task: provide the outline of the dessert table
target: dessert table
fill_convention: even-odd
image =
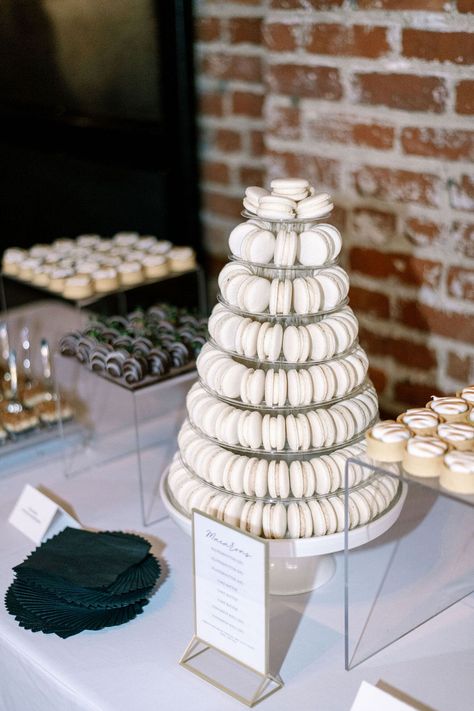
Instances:
[[[118,711],[182,708],[207,711],[242,708],[240,704],[192,675],[177,663],[192,634],[192,587],[191,540],[167,517],[144,531],[164,565],[164,579],[142,615],[126,625],[82,634],[66,639],[23,631],[2,605],[0,612],[0,709],[7,711],[45,711],[86,709]],[[382,681],[438,711],[463,711],[470,708],[474,690],[473,669],[474,599],[465,599],[351,671],[344,671],[343,560],[338,554],[336,575],[325,587],[306,595],[273,598],[271,607],[270,640],[272,666],[276,672],[280,668],[285,687],[262,704],[262,708],[285,709],[292,704],[303,710],[317,708],[327,711],[349,709],[362,679],[375,684]],[[12,566],[22,561],[33,545],[6,520],[24,484],[43,485],[70,504],[85,527],[143,531],[140,521],[135,482],[130,481],[130,457],[125,457],[69,479],[64,478],[61,459],[35,466],[0,481],[0,587],[5,591],[12,578]]]

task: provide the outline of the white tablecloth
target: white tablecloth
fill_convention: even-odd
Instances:
[[[191,542],[168,517],[145,531],[165,568],[164,580],[142,615],[124,626],[83,633],[66,640],[21,629],[4,607],[0,605],[0,709],[4,711],[73,711],[77,709],[101,711],[163,710],[218,711],[243,708],[240,704],[179,666],[178,661],[192,635],[192,589]],[[292,707],[301,711],[343,711],[349,709],[362,679],[375,684],[381,680],[439,711],[470,711],[474,694],[474,604],[470,598],[460,602],[351,671],[344,671],[343,600],[342,557],[338,556],[337,576],[322,589],[307,595],[273,599],[271,610],[271,656],[273,670],[280,671],[286,686],[261,704],[261,708],[285,711]],[[7,518],[25,483],[43,484],[72,505],[83,524],[98,528],[143,531],[139,512],[135,457],[130,455],[70,478],[64,478],[62,460],[41,462],[13,476],[0,479],[0,589],[4,594],[13,577],[12,567],[22,561],[33,547],[29,540],[7,523]]]

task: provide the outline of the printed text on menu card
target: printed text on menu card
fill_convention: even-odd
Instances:
[[[267,604],[266,545],[264,541],[195,511],[193,515],[195,580],[195,633],[198,638],[253,669],[263,674],[267,673],[267,643],[268,635]]]

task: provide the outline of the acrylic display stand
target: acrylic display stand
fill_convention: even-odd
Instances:
[[[81,421],[89,430],[88,444],[68,451],[64,466],[66,476],[71,477],[91,469],[96,469],[99,476],[101,466],[123,457],[128,457],[130,472],[130,485],[131,497],[137,494],[143,525],[148,526],[164,517],[166,513],[158,495],[159,475],[169,460],[176,446],[176,438],[184,413],[186,394],[197,376],[191,365],[186,372],[136,390],[130,390],[89,370],[74,358],[57,355],[55,359],[57,376],[80,415]]]
[[[349,459],[346,466],[346,478],[353,465],[366,467],[377,476],[378,471],[403,484],[407,491],[405,505],[393,525],[385,534],[354,551],[351,547],[351,532],[345,536],[345,663],[347,669],[351,669],[446,609],[474,592],[474,496],[457,495],[442,488],[437,478],[422,478],[409,475],[399,466],[396,471],[385,469],[384,464],[368,459]],[[346,522],[348,514],[346,502]]]

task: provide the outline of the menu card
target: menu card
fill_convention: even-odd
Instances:
[[[194,571],[195,579],[195,635],[202,641],[261,674],[268,673],[268,549],[265,541],[228,524],[220,522],[196,510],[193,514]]]

